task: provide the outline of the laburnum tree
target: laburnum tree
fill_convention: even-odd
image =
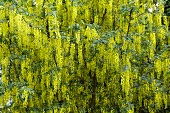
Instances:
[[[0,3],[0,64],[2,69],[0,85],[0,112],[5,113],[96,113],[168,113],[170,110],[170,34],[168,29],[169,23],[169,16],[164,14],[164,5],[166,1],[160,0],[70,0],[7,0]]]

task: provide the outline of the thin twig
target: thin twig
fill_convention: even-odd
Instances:
[[[127,36],[129,35],[130,27],[131,23],[130,23],[132,19],[131,19],[133,8],[130,10],[129,18],[128,29],[126,37]]]

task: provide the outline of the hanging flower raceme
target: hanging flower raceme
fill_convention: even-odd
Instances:
[[[23,100],[24,98],[23,107],[27,107],[28,105],[28,98],[29,94],[27,90],[24,90],[22,94],[22,95]]]
[[[153,0],[137,0],[133,1],[125,0],[93,0],[89,1],[85,0],[53,0],[49,1],[39,0],[29,0],[26,2],[19,0],[16,3],[6,2],[4,6],[0,6],[0,67],[2,71],[0,82],[0,109],[3,112],[12,112],[16,113],[25,112],[47,112],[51,113],[80,112],[90,112],[94,113],[101,112],[122,112],[133,113],[147,111],[145,112],[155,113],[168,108],[170,98],[167,91],[169,91],[169,65],[170,65],[168,45],[170,41],[168,37],[168,25],[169,27],[168,17],[164,16],[162,18],[163,5],[160,0],[157,1],[159,5],[154,5]],[[9,100],[11,100],[11,106],[9,106]]]

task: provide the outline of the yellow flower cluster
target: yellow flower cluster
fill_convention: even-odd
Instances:
[[[0,37],[3,41],[0,41],[0,62],[2,69],[2,87],[4,94],[0,98],[0,107],[5,106],[9,99],[13,99],[13,103],[9,109],[14,113],[31,111],[34,107],[44,113],[60,113],[73,112],[75,113],[88,111],[92,113],[103,112],[103,113],[112,112],[120,112],[121,108],[126,108],[126,113],[131,113],[140,112],[141,107],[149,110],[148,112],[153,113],[163,108],[167,108],[170,101],[169,93],[162,91],[164,88],[170,90],[167,88],[169,84],[169,66],[170,64],[168,46],[165,48],[170,43],[170,39],[167,37],[169,22],[165,15],[162,20],[163,4],[158,0],[160,13],[156,13],[146,12],[147,7],[153,7],[153,0],[137,0],[133,3],[128,0],[82,0],[79,2],[72,0],[53,0],[49,1],[39,0],[29,0],[22,8],[29,14],[23,14],[18,11],[22,9],[9,7],[11,3],[7,3],[3,8],[0,8]],[[162,26],[163,22],[166,25],[164,30]],[[35,5],[30,5],[33,1]],[[160,83],[163,88],[159,88]],[[155,108],[151,107],[154,103]],[[9,20],[3,20],[7,18]]]

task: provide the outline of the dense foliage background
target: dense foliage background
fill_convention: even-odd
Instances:
[[[0,112],[5,113],[58,113],[148,113],[169,113],[170,109],[170,48],[169,17],[168,1],[159,0],[155,1],[151,0],[7,0],[0,3],[0,62],[2,70],[0,85]]]

